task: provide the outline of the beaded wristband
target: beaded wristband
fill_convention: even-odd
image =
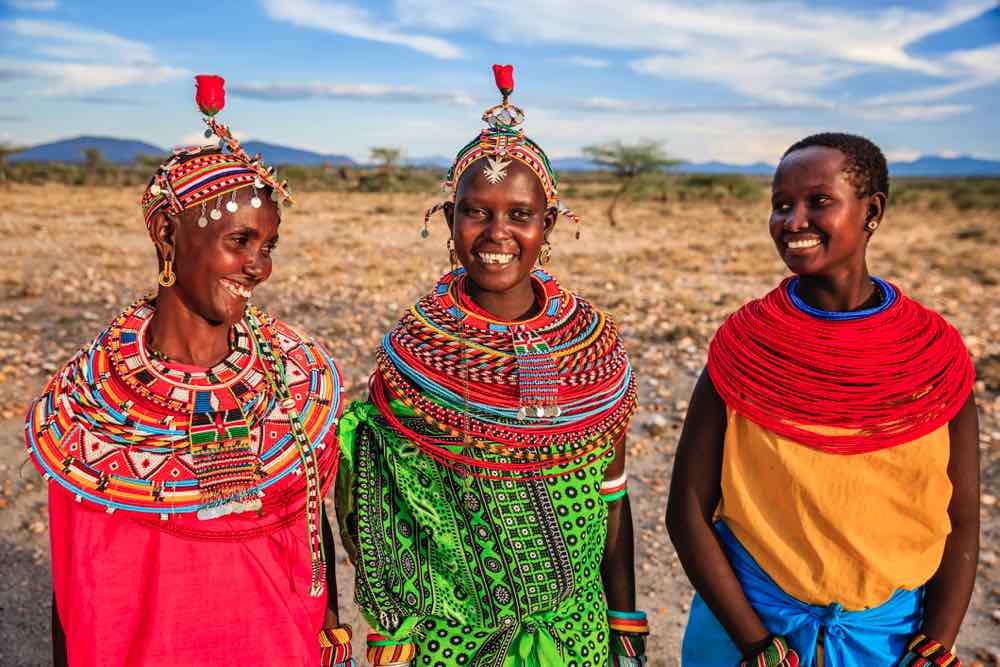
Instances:
[[[320,649],[321,667],[353,666],[351,641],[352,631],[350,625],[343,625],[321,629],[318,634]]]
[[[626,612],[624,611],[608,610],[607,614],[610,630],[610,656],[609,663],[611,667],[645,667],[647,660],[645,655],[646,645],[646,636],[650,633],[646,613],[639,611]]]
[[[780,636],[772,636],[770,644],[765,649],[749,660],[745,660],[740,663],[740,667],[798,667],[800,662],[797,654],[788,644],[785,638]]]
[[[922,632],[913,637],[907,648],[907,652],[898,663],[898,667],[933,667],[937,666],[944,667],[960,667],[961,661],[939,642],[929,638]]]
[[[612,480],[604,480],[601,485],[599,492],[601,497],[606,503],[610,503],[623,497],[628,494],[627,483],[627,473],[623,473],[620,477]]]
[[[416,654],[416,646],[411,642],[404,640],[392,640],[376,633],[369,633],[367,637],[367,661],[374,667],[405,667],[410,665]]]

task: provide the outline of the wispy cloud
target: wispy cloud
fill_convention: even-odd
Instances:
[[[58,2],[55,0],[7,0],[4,4],[14,9],[24,11],[52,11],[58,7]]]
[[[475,98],[459,93],[429,90],[408,86],[395,86],[374,84],[283,83],[238,83],[228,85],[227,89],[232,95],[270,101],[298,100],[311,98],[390,101],[395,102],[438,102],[468,106],[475,102]]]
[[[937,92],[940,99],[982,84],[979,67],[992,65],[992,57],[982,53],[972,62],[914,55],[909,48],[924,37],[959,25],[996,6],[994,0],[950,0],[942,7],[926,10],[903,7],[864,10],[808,6],[800,2],[747,3],[730,0],[697,3],[692,0],[632,0],[626,13],[617,0],[507,0],[501,4],[490,0],[466,0],[458,10],[445,0],[409,0],[396,2],[400,20],[416,28],[445,31],[475,30],[497,41],[585,46],[644,54],[632,59],[629,66],[639,74],[667,79],[686,79],[721,85],[738,94],[759,101],[796,107],[824,108],[844,101],[837,87],[849,77],[886,68],[940,78],[943,86],[928,91],[913,91],[913,101],[929,101],[920,93]]]
[[[580,55],[576,55],[563,59],[563,62],[581,67],[593,69],[600,69],[607,68],[610,64],[608,60]]]
[[[30,48],[41,60],[0,58],[0,79],[31,79],[43,83],[39,93],[52,95],[79,96],[85,100],[87,95],[126,85],[152,85],[185,75],[184,70],[160,63],[152,48],[141,42],[124,38],[105,31],[94,30],[65,23],[24,19],[0,22],[0,31],[30,44]]]
[[[301,27],[322,30],[361,39],[403,46],[441,59],[455,59],[463,56],[460,48],[441,38],[414,33],[397,25],[391,20],[373,17],[364,9],[345,2],[334,2],[319,0],[262,0],[262,6],[269,17]]]

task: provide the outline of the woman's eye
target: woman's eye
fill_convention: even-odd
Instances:
[[[779,203],[775,202],[777,203],[773,203],[773,211],[782,213],[787,212],[791,209],[791,205],[787,203]]]
[[[530,219],[531,215],[529,211],[520,210],[516,210],[511,213],[511,217],[516,220],[521,221]]]
[[[829,196],[823,195],[819,195],[813,198],[813,204],[816,206],[824,206],[830,203],[832,200]]]

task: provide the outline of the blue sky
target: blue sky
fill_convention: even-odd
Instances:
[[[85,133],[141,139],[164,147],[197,140],[202,126],[193,102],[193,74],[216,73],[227,78],[227,105],[220,117],[241,136],[366,160],[371,146],[401,146],[409,157],[451,154],[479,130],[481,110],[498,100],[490,69],[491,63],[514,63],[517,88],[512,99],[527,111],[526,131],[554,157],[578,156],[582,146],[613,140],[661,139],[673,155],[692,161],[774,162],[792,141],[819,130],[847,130],[875,139],[892,159],[911,159],[922,153],[1000,158],[1000,5],[994,0],[757,2],[666,0],[496,0],[363,2],[359,0],[280,0],[153,3],[49,0],[0,0],[0,141],[29,145]]]

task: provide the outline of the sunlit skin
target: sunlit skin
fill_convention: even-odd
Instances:
[[[879,297],[867,270],[866,249],[873,233],[865,229],[867,221],[882,222],[886,204],[885,193],[859,193],[845,173],[846,156],[835,148],[813,146],[790,152],[778,166],[773,183],[770,234],[786,266],[801,277],[797,294],[812,306],[829,311],[847,311],[875,305]],[[712,528],[720,501],[724,443],[727,425],[727,407],[704,369],[694,388],[676,453],[666,516],[667,529],[687,575],[746,660],[768,645],[770,633],[748,600]],[[978,416],[971,392],[958,414],[948,423],[950,447],[948,474],[953,490],[948,509],[951,528],[937,573],[926,583],[922,632],[948,646],[953,646],[973,589],[978,555],[979,509]],[[789,241],[820,241],[809,248],[788,248]]]
[[[541,248],[555,225],[557,214],[555,209],[547,206],[547,199],[539,178],[524,164],[512,159],[504,180],[492,185],[483,174],[487,160],[482,159],[470,165],[459,181],[454,205],[446,205],[445,214],[459,260],[467,271],[470,295],[474,302],[501,320],[514,321],[532,315],[536,299],[530,276]],[[512,260],[503,264],[487,263],[481,253],[512,255]]]
[[[864,226],[870,221],[881,224],[886,202],[885,193],[860,194],[844,170],[847,158],[838,150],[816,145],[790,152],[778,165],[772,185],[772,211],[769,223],[770,233],[779,254],[790,270],[800,276],[799,295],[809,304],[825,310],[856,310],[873,297],[875,290],[869,276],[866,261],[867,244],[872,234]],[[791,248],[790,244],[815,243],[812,247]]]
[[[253,190],[246,187],[236,193],[237,211],[230,214],[223,205],[221,220],[210,220],[207,226],[199,227],[196,221],[201,215],[200,208],[189,209],[177,217],[162,213],[153,220],[153,238],[160,257],[172,260],[176,281],[172,287],[159,287],[156,313],[149,327],[147,345],[176,362],[209,368],[228,355],[230,327],[241,319],[248,298],[233,291],[254,289],[270,277],[272,269],[272,254],[278,242],[279,215],[276,204],[263,193],[261,208],[250,206]]]

